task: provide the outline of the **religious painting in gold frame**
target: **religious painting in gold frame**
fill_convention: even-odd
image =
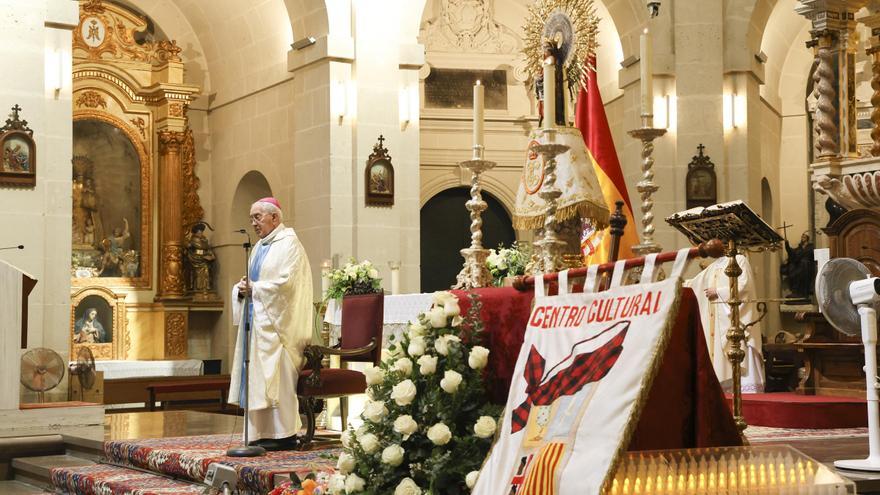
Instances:
[[[0,127],[0,184],[5,185],[25,187],[36,187],[36,145],[33,137],[33,131],[27,125],[27,121],[19,119],[20,106],[16,104],[12,107],[12,111],[4,126]]]
[[[74,113],[74,146],[73,167],[72,264],[71,273],[74,286],[100,285],[145,288],[150,287],[151,257],[150,181],[151,161],[150,156],[136,129],[109,113],[93,110],[81,110]]]
[[[365,172],[365,202],[366,206],[393,206],[394,202],[394,169],[388,151],[383,145],[385,138],[380,134],[377,144],[374,145],[373,150],[367,161]]]
[[[717,180],[714,165],[709,156],[704,154],[705,146],[701,143],[697,148],[699,154],[694,156],[688,166],[688,172],[686,176],[686,206],[688,209],[698,207],[707,207],[717,203]]]
[[[125,310],[124,295],[118,295],[106,287],[94,286],[74,291],[71,300],[70,327],[70,358],[75,360],[80,347],[89,347],[96,359],[119,359],[125,357],[121,351],[125,348],[124,344],[127,337],[125,326]]]

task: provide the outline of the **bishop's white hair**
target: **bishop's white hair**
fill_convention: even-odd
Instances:
[[[278,216],[279,221],[283,221],[283,214],[281,210],[273,204],[268,202],[256,201],[258,202],[253,203],[253,206],[258,206],[263,213],[274,214]]]

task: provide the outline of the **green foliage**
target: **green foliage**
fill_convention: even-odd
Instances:
[[[325,301],[332,299],[340,300],[344,295],[356,295],[374,293],[381,291],[381,280],[379,277],[378,271],[370,261],[366,260],[359,263],[352,257],[349,262],[341,268],[330,271],[329,276],[330,284],[324,296]]]
[[[497,286],[501,286],[505,277],[511,277],[524,274],[526,266],[529,260],[528,255],[514,246],[506,248],[500,243],[497,250],[492,249],[486,261],[486,265],[493,278],[493,285]]]

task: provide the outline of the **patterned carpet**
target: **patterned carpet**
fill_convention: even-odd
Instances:
[[[68,494],[93,495],[115,494],[120,495],[138,495],[199,494],[203,492],[204,486],[176,480],[161,476],[105,464],[98,464],[89,466],[53,469],[51,475],[52,483],[57,492]]]
[[[783,440],[820,439],[825,439],[868,436],[868,428],[812,429],[775,428],[750,425],[745,431],[745,435],[750,442],[776,441]]]
[[[239,436],[215,435],[104,442],[104,455],[109,463],[137,468],[184,480],[202,481],[210,464],[216,462],[233,466],[239,474],[238,489],[243,493],[268,493],[274,486],[274,476],[293,472],[303,476],[311,472],[333,471],[340,450],[337,446],[318,450],[269,452],[265,456],[253,458],[232,458],[225,455],[226,449],[239,443]],[[52,474],[53,483],[56,488],[79,494],[91,493],[137,495],[176,493],[200,493],[201,489],[194,492],[187,491],[175,492],[173,483],[181,483],[167,478],[113,466],[100,465],[87,468],[53,469]],[[156,484],[155,488],[140,481]]]

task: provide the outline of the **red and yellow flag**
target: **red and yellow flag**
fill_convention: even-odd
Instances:
[[[637,245],[639,241],[631,204],[600,94],[595,71],[591,70],[586,90],[581,86],[578,96],[575,115],[575,124],[580,130],[584,140],[608,208],[612,214],[615,210],[615,202],[621,199],[624,203],[623,212],[628,220],[620,242],[619,259],[634,257],[630,247]],[[581,239],[581,245],[587,264],[603,263],[609,261],[611,237],[607,230],[596,230],[594,225],[586,224]],[[595,67],[595,60],[591,66]]]

